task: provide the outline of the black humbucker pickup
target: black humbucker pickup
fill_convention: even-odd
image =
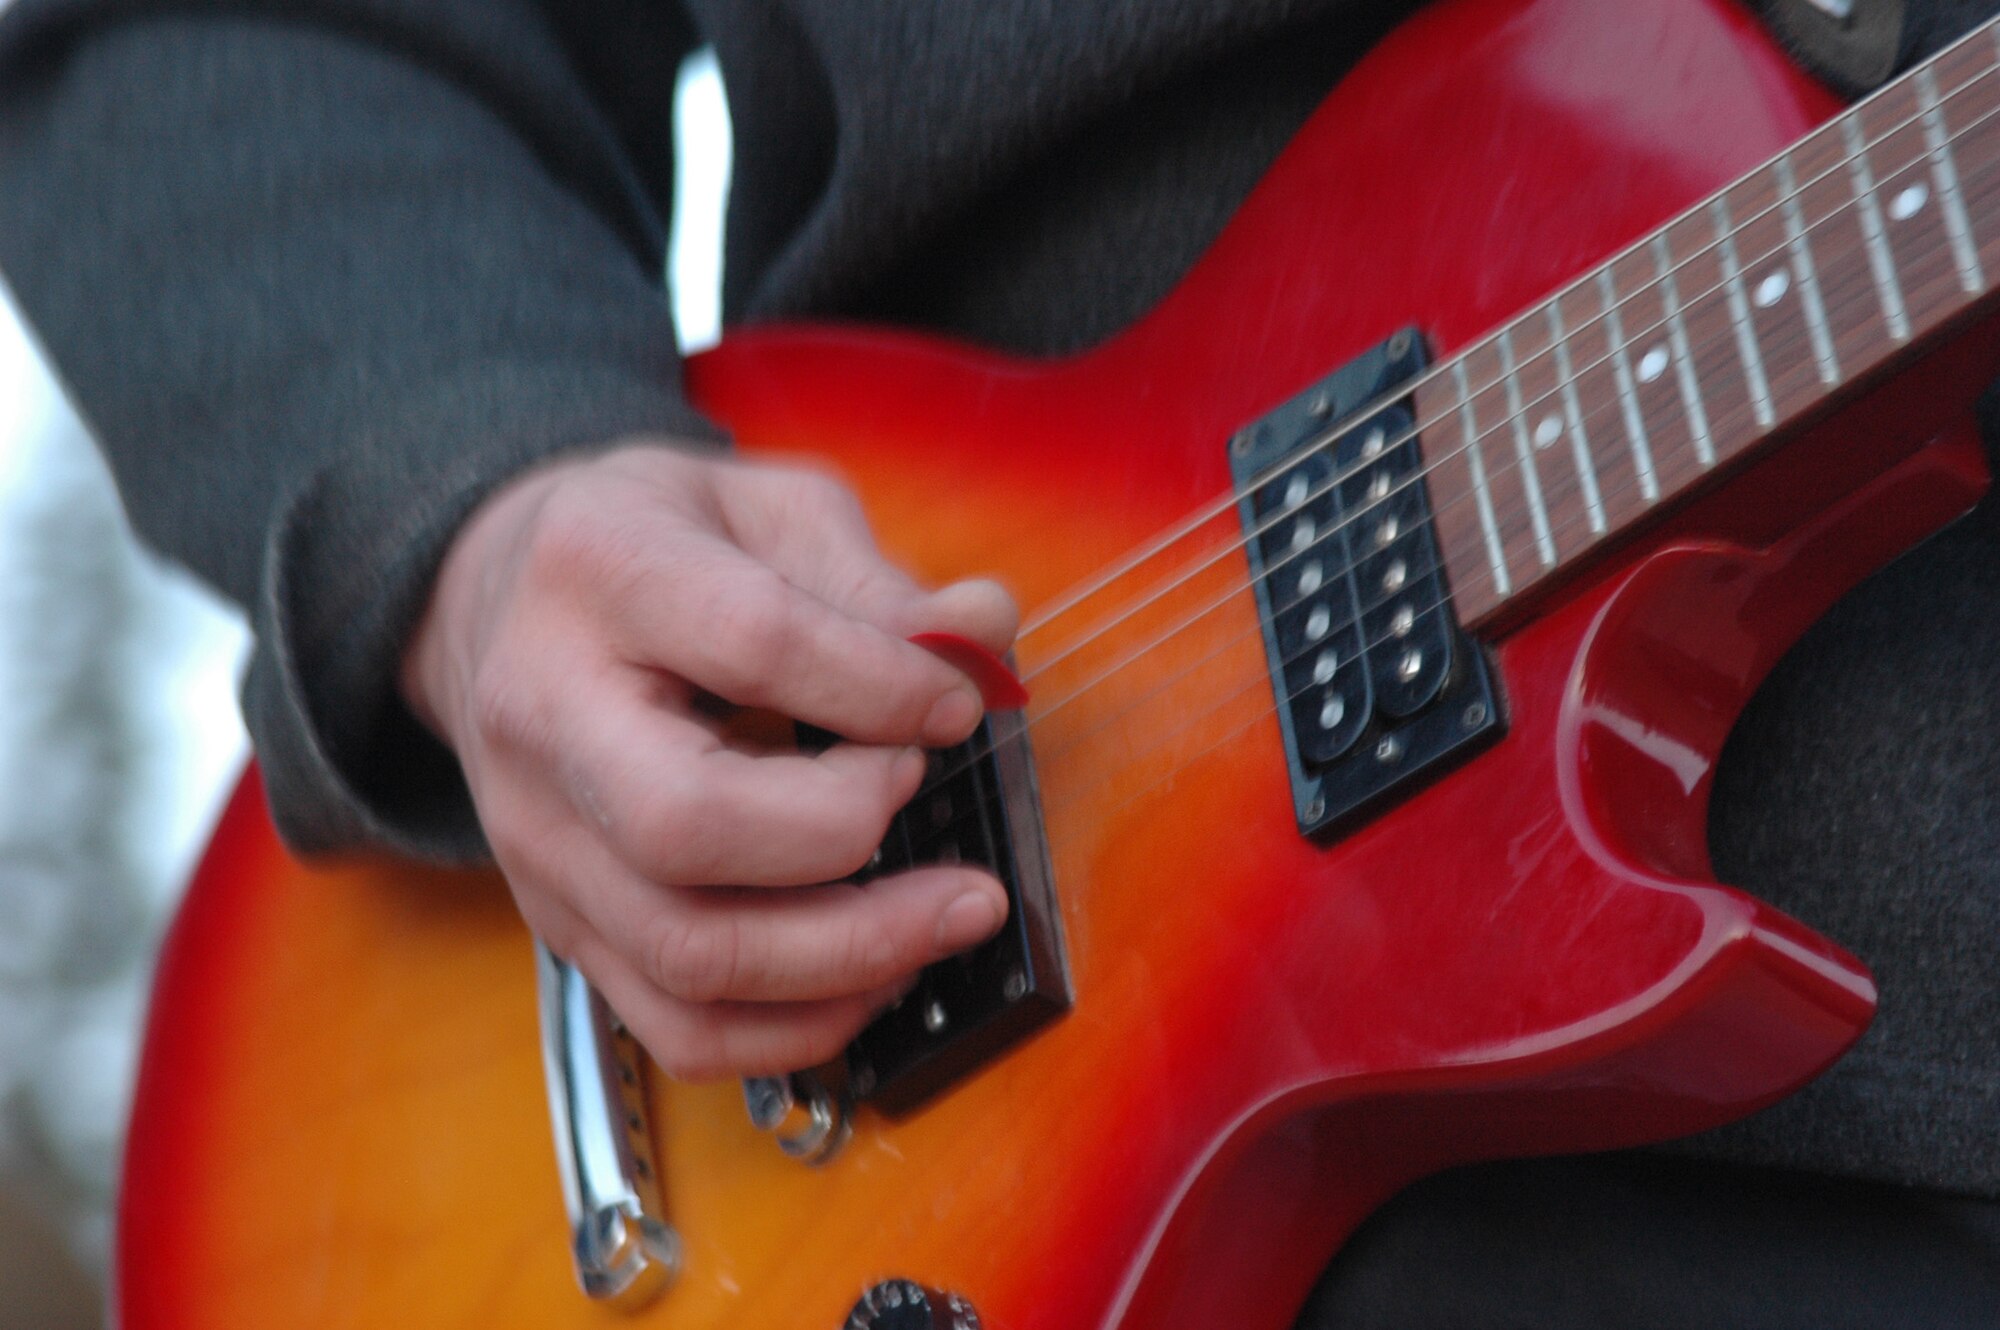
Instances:
[[[1230,454],[1299,824],[1308,835],[1335,832],[1500,737],[1505,717],[1484,651],[1458,627],[1433,523],[1415,409],[1406,390],[1425,365],[1422,337],[1407,329],[1266,414],[1232,437]]]
[[[891,1114],[908,1111],[1067,1010],[1072,1002],[1027,738],[1021,712],[990,714],[967,743],[931,753],[929,770],[917,796],[893,820],[878,855],[856,879],[860,882],[933,862],[975,863],[993,872],[1007,890],[1010,914],[999,933],[976,948],[926,967],[912,991],[858,1034],[846,1051],[848,1094]]]

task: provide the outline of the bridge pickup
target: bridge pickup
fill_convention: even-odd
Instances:
[[[863,1030],[846,1049],[846,1093],[891,1114],[907,1112],[1070,1008],[1072,998],[1023,712],[992,712],[967,743],[931,753],[929,771],[917,796],[895,817],[876,859],[856,878],[860,882],[936,861],[975,863],[992,871],[1007,889],[1010,914],[998,935],[970,951],[926,967],[912,991]]]
[[[1480,647],[1458,629],[1433,523],[1412,397],[1396,392],[1425,366],[1422,338],[1407,329],[1247,426],[1232,439],[1230,454],[1299,825],[1310,836],[1338,831],[1501,736],[1505,723],[1491,670]]]

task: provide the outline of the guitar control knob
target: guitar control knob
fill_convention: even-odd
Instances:
[[[843,1330],[980,1330],[980,1318],[970,1303],[960,1295],[931,1289],[908,1280],[891,1280],[876,1284],[857,1302],[844,1323]]]

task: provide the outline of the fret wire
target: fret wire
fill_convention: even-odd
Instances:
[[[1472,477],[1479,516],[1496,590],[1503,596],[1511,592],[1511,584],[1485,471],[1476,424],[1472,395],[1469,390],[1463,356],[1453,361],[1454,378],[1460,398],[1460,414],[1466,441],[1463,447]]]
[[[1598,279],[1610,352],[1629,444],[1642,496],[1650,503],[1660,498],[1659,484],[1652,459],[1649,440],[1638,401],[1629,358],[1629,349],[1624,335],[1611,267],[1607,265],[1599,270]]]
[[[1620,307],[1620,303],[1616,298],[1616,293],[1610,284],[1610,264],[1606,264],[1606,266],[1602,266],[1596,275],[1600,281],[1600,290],[1606,291],[1606,322],[1608,322],[1608,326],[1614,326],[1618,320],[1616,320],[1616,311]],[[1478,346],[1482,346],[1482,344],[1475,344],[1462,352],[1460,352],[1460,356],[1456,356],[1452,365],[1452,369],[1456,375],[1456,379],[1462,393],[1462,404],[1470,405],[1468,398],[1473,395],[1470,393],[1470,385],[1466,376],[1466,363],[1470,359],[1470,355],[1474,350],[1478,350]],[[1814,218],[1811,230],[1818,230],[1819,226],[1824,226],[1839,216],[1849,208],[1853,204],[1841,204],[1820,218]],[[1957,94],[1965,88],[1987,76],[1993,70],[1982,70],[1982,74],[1976,74],[1975,78],[1970,78],[1959,88],[1954,88],[1954,94]],[[1490,434],[1490,430],[1483,433],[1476,430],[1476,426],[1472,426],[1472,428],[1468,428],[1468,438],[1481,438],[1486,434]],[[1498,339],[1503,334],[1512,328],[1512,322],[1518,322],[1518,320],[1510,320],[1510,324],[1492,336],[1491,340],[1498,343]],[[1818,176],[1814,176],[1814,182],[1818,182],[1818,180],[1826,180],[1834,170],[1838,170],[1839,163],[1834,167]],[[2000,116],[2000,108],[1996,108],[1995,112],[1990,112],[1981,118],[1982,122],[1993,116]],[[1522,410],[1517,410],[1509,413],[1516,418],[1521,415],[1529,404],[1522,404]],[[1774,160],[1774,166],[1778,166],[1778,168],[1788,168],[1788,163],[1783,160]],[[1709,288],[1702,293],[1702,296],[1708,296],[1708,294],[1714,294],[1718,288]],[[1485,388],[1491,388],[1501,381],[1497,379],[1487,383]],[[1765,258],[1774,254],[1778,254],[1778,250],[1775,248],[1760,258]],[[1972,125],[1967,128],[1958,134],[1958,138],[1960,138],[1969,132]],[[1546,400],[1550,394],[1543,394],[1535,400]],[[1620,345],[1620,350],[1624,350],[1623,341],[1621,337],[1618,341]],[[1605,356],[1609,360],[1613,360],[1616,365],[1616,356]],[[1768,207],[1764,212],[1760,212],[1759,216],[1766,216],[1768,213]],[[1662,325],[1667,320],[1662,320],[1662,324],[1654,324],[1655,329]],[[1786,170],[1782,170],[1782,174],[1791,174]],[[1908,122],[1904,122],[1904,124],[1910,124],[1910,122],[1914,122],[1914,118]],[[1808,228],[1802,228],[1802,234],[1808,230]],[[1599,360],[1593,364],[1602,364],[1602,360]],[[1678,271],[1678,263],[1673,269]],[[1648,284],[1658,284],[1658,282],[1648,282]],[[1471,412],[1466,412],[1469,417]],[[1426,467],[1426,472],[1431,469]],[[1902,126],[1897,127],[1902,129]],[[1442,365],[1439,369],[1442,370]]]
[[[1310,684],[1298,689],[1279,693],[1274,700],[1276,705],[1262,709],[1254,716],[1229,730],[1224,736],[1186,760],[1193,761],[1264,718],[1294,703],[1317,684]],[[1168,741],[1190,731],[1194,724],[1220,715],[1247,691],[1269,686],[1268,677],[1261,675],[1247,677],[1237,688],[1191,722],[1184,723],[1168,737]],[[1090,740],[1133,712],[1135,704],[1092,727],[1046,755],[1044,761],[1051,760]],[[1187,678],[1214,657],[1213,653],[1143,695],[1142,702]],[[1420,616],[1449,603],[1455,594],[1462,596],[1472,589],[1464,585],[1454,593],[1445,593],[1416,610]],[[1392,633],[1386,631],[1377,637],[1364,639],[1361,650],[1364,654],[1393,639]],[[1394,597],[1385,597],[1363,606],[1355,623]],[[1138,759],[1150,758],[1165,746],[1162,742],[1135,754]],[[1281,659],[1281,667],[1293,664],[1307,652]]]
[[[1552,567],[1557,561],[1557,554],[1542,495],[1538,472],[1533,459],[1533,446],[1528,433],[1516,370],[1510,328],[1502,328],[1496,340],[1502,367],[1502,373],[1520,466],[1520,475],[1529,505],[1529,514],[1539,555],[1545,567]]]
[[[1810,247],[1808,229],[1804,224],[1799,200],[1800,192],[1795,185],[1789,151],[1776,160],[1775,167],[1794,274],[1801,290],[1801,303],[1821,380],[1829,386],[1838,384],[1840,376],[1837,358]]]
[[[1518,365],[1512,353],[1512,343],[1508,337],[1508,328],[1503,328],[1494,338],[1502,359],[1502,378],[1506,378],[1510,399],[1510,421],[1518,431],[1522,428],[1528,407],[1533,405],[1522,401],[1518,395],[1518,382],[1512,378],[1518,369]],[[1622,302],[1616,298],[1616,289],[1612,284],[1612,266],[1606,264],[1596,273],[1606,308],[1606,325],[1616,336],[1618,320],[1616,313],[1622,306]],[[1466,376],[1466,363],[1472,350],[1476,350],[1476,346],[1472,348],[1466,348],[1466,352],[1453,360],[1452,369],[1462,396],[1462,406],[1470,407],[1470,385]],[[1612,344],[1614,351],[1593,364],[1601,364],[1606,360],[1612,360],[1615,368],[1620,368],[1620,352],[1626,352],[1626,346],[1624,346],[1624,338],[1616,338]],[[1831,222],[1853,204],[1842,204],[1814,221],[1810,230],[1814,230]],[[1466,424],[1466,436],[1475,440],[1483,435],[1476,429],[1476,422],[1470,421],[1470,410],[1468,410]],[[1705,298],[1711,294],[1715,294],[1723,288],[1719,284],[1700,292],[1699,298]],[[1783,160],[1779,160],[1773,164],[1779,167],[1781,176],[1788,176],[1788,163]],[[1984,116],[1982,116],[1982,120],[1987,120],[1993,116],[2000,116],[2000,107]],[[1778,246],[1760,258],[1777,255],[1784,246]],[[1573,528],[1579,518],[1569,518],[1562,526]],[[1554,392],[1537,397],[1538,403],[1548,399]],[[1656,249],[1656,263],[1660,257],[1660,248],[1664,248],[1664,243]],[[1765,216],[1771,211],[1767,208],[1757,216]],[[1816,177],[1814,180],[1824,180],[1826,173]],[[1799,233],[1804,235],[1808,229],[1802,226]],[[1672,256],[1668,253],[1664,258],[1672,263]],[[1666,324],[1666,318],[1662,318],[1662,324]],[[1555,528],[1549,531],[1553,537]],[[1838,170],[1838,164],[1831,169]],[[1659,239],[1664,241],[1664,233]],[[1673,270],[1678,270],[1678,266],[1674,266]],[[1567,381],[1573,376],[1566,376]],[[1489,388],[1495,384],[1487,384]],[[1970,133],[1970,128],[1965,131]],[[1964,137],[1964,132],[1959,135]],[[1655,327],[1661,324],[1654,324]],[[1532,474],[1532,467],[1529,472]]]
[[[1725,196],[1717,195],[1712,204],[1712,216],[1718,237],[1719,253],[1727,299],[1739,352],[1757,423],[1768,428],[1775,420],[1772,397],[1746,295]]]
[[[1462,358],[1454,358],[1453,369],[1460,392],[1462,405],[1468,408],[1464,414],[1470,419],[1469,402],[1470,397],[1469,386]],[[1953,90],[1954,96],[1964,88],[1984,78],[1993,71],[1991,67],[1981,70],[1979,74],[1968,80],[1959,88]],[[1400,392],[1414,392],[1423,382],[1436,380],[1436,373],[1432,375],[1422,377],[1415,382],[1401,387]],[[1475,448],[1478,436],[1475,430],[1468,430],[1467,447],[1460,450],[1469,452]],[[1988,34],[1992,37],[1997,48],[2000,48],[2000,25],[1989,25]],[[1975,123],[1983,123],[1996,115],[2000,115],[2000,107],[1981,115]],[[1611,294],[1604,280],[1608,273],[1601,269],[1596,275],[1601,287],[1606,287],[1607,295]],[[1495,579],[1496,583],[1504,580],[1504,565],[1495,564],[1495,572],[1500,575]],[[1815,222],[1815,226],[1830,219],[1843,209],[1837,209],[1833,212]],[[1611,310],[1615,309],[1615,300],[1606,300],[1608,322]],[[1575,285],[1579,285],[1584,281],[1589,280],[1590,275],[1586,274],[1583,278],[1578,279],[1578,283],[1573,283],[1571,290]],[[1970,132],[1969,128],[1952,137],[1963,138]],[[1777,164],[1782,172],[1786,164],[1781,158]],[[1300,459],[1290,458],[1287,464],[1295,464]],[[1793,191],[1787,189],[1786,197],[1791,198]],[[1435,467],[1438,463],[1433,463],[1431,467],[1425,468],[1425,472]],[[1524,311],[1523,317],[1532,311]],[[1444,367],[1439,365],[1438,371],[1442,371]],[[1605,357],[1613,359],[1615,365],[1615,357]],[[1440,463],[1445,459],[1439,458]],[[1619,339],[1621,346],[1623,340]],[[1965,40],[1970,41],[1970,36]]]
[[[1944,124],[1933,67],[1926,65],[1917,72],[1915,82],[1921,101],[1925,139],[1932,162],[1932,172],[1942,204],[1947,231],[1963,289],[1972,295],[1984,290],[1985,279],[1973,238]]]
[[[1660,276],[1658,281],[1669,342],[1673,350],[1676,374],[1697,459],[1705,467],[1715,462],[1713,439],[1686,333],[1666,229],[1653,236],[1652,247]]]
[[[1841,117],[1842,132],[1849,151],[1850,183],[1857,205],[1867,253],[1887,326],[1892,337],[1899,341],[1907,339],[1910,331],[1908,319],[1881,215],[1871,168],[1867,160],[1857,116],[1851,111]]]
[[[1797,200],[1799,193],[1791,178],[1792,173],[1789,169],[1789,161],[1783,155],[1773,160],[1772,165],[1776,166],[1785,178],[1784,182],[1787,186],[1783,196],[1785,203],[1790,205],[1789,214],[1791,220],[1800,223],[1798,227],[1801,241],[1804,241],[1805,232],[1809,229],[1815,229],[1837,216],[1852,204],[1837,207],[1824,216],[1816,219],[1810,228],[1805,227],[1797,212]],[[1505,323],[1503,327],[1480,342],[1476,342],[1460,350],[1454,359],[1468,358],[1472,352],[1494,340],[1533,313],[1533,307]],[[1999,66],[1989,66],[1967,79],[1961,84],[1953,88],[1947,99],[1961,95],[1969,88],[1994,73]],[[1653,280],[1645,285],[1658,287],[1663,286],[1671,290],[1673,285],[1672,276],[1683,265],[1672,262],[1669,255],[1668,264],[1662,277]],[[1618,258],[1635,251],[1647,242],[1643,240],[1634,244],[1631,248],[1601,265],[1597,273],[1600,283],[1609,289],[1605,280],[1609,275],[1609,270]],[[1614,295],[1607,295],[1606,321],[1612,324],[1617,323],[1616,312],[1619,302]],[[1837,162],[1834,166],[1809,181],[1809,185],[1827,179],[1842,163]],[[1656,257],[1664,247],[1665,229],[1653,239]],[[1404,386],[1399,391],[1406,392],[1415,391],[1428,379],[1420,378]],[[1811,284],[1815,292],[1813,303],[1823,315],[1825,306],[1817,297],[1818,282],[1814,280]],[[1569,286],[1561,290],[1567,291],[1589,279],[1589,274],[1578,278]],[[1995,43],[2000,45],[2000,24],[1995,24]],[[1694,209],[1692,208],[1675,219],[1676,222],[1692,215]],[[1699,411],[1700,399],[1698,389],[1694,394],[1693,401]],[[1481,392],[1496,385],[1498,380],[1483,385]],[[1830,133],[1830,127],[1823,127],[1817,134]],[[1664,320],[1651,326],[1653,328],[1660,327],[1668,321]],[[1621,347],[1626,344],[1626,339],[1622,337],[1617,339]],[[1966,131],[1962,131],[1955,137],[1962,137],[1971,130],[1969,126]],[[1969,36],[1953,46],[1961,45],[1970,40]],[[1705,295],[1712,293],[1714,287],[1700,294]],[[1416,428],[1420,432],[1424,422],[1419,422]],[[1435,372],[1442,372],[1443,368],[1442,364]],[[1903,124],[1915,123],[1913,118]],[[1690,256],[1690,262],[1700,254]],[[1674,223],[1669,223],[1666,229],[1670,229]],[[1702,419],[1705,425],[1706,418],[1703,414]],[[1800,256],[1804,255],[1803,245]],[[1708,252],[1705,248],[1700,253]],[[1827,350],[1831,353],[1830,344]],[[1982,121],[1988,117],[1982,116]],[[1936,57],[1931,62],[1935,63]],[[1996,113],[1988,113],[1989,116]]]
[[[1610,343],[1612,350],[1591,364],[1600,366],[1606,360],[1612,360],[1614,371],[1629,366],[1629,341],[1622,334],[1618,313],[1629,300],[1622,301],[1617,297],[1613,269],[1617,260],[1601,265],[1595,273],[1605,311],[1603,318],[1607,329],[1616,340]],[[1522,366],[1512,352],[1511,338],[1502,346],[1502,339],[1519,320],[1514,320],[1490,339],[1499,349],[1504,361],[1505,367],[1502,377],[1510,379],[1506,386],[1510,398],[1509,423],[1518,431],[1525,426],[1525,417],[1531,404],[1522,400],[1517,381],[1513,377]],[[1667,233],[1663,232],[1653,240],[1655,264],[1669,274],[1676,273],[1702,254],[1708,253],[1713,247],[1704,248],[1699,253],[1680,263],[1673,262],[1671,252],[1663,253]],[[1823,215],[1815,217],[1810,227],[1806,227],[1796,210],[1791,213],[1792,218],[1798,220],[1798,236],[1803,243],[1810,232],[1826,227],[1855,204],[1851,202],[1837,205]],[[1781,178],[1785,202],[1796,204],[1797,198],[1804,197],[1793,185],[1789,159],[1778,158],[1770,164]],[[1454,359],[1453,368],[1461,393],[1469,397],[1470,391],[1466,368],[1471,355],[1485,343],[1475,343]],[[1724,284],[1719,282],[1698,292],[1696,301],[1725,290]],[[1810,262],[1810,248],[1802,243],[1794,250],[1793,259]],[[1811,184],[1826,180],[1839,171],[1841,163],[1836,164],[1814,177]],[[1954,90],[1955,95],[1994,72],[1990,69],[1967,80],[1965,84]],[[1584,515],[1578,514],[1565,520],[1560,527],[1551,525],[1551,537],[1562,527],[1573,528]],[[1787,246],[1778,245],[1760,255],[1760,259],[1779,255]],[[2000,115],[2000,106],[1979,117],[1980,124]],[[1664,316],[1650,328],[1672,327],[1670,319]],[[1660,287],[1667,285],[1666,280],[1656,279],[1641,285]],[[1536,402],[1545,401],[1559,390],[1552,389],[1536,398]],[[1961,140],[1972,132],[1972,126],[1965,128],[1953,137]],[[1467,429],[1468,439],[1481,437],[1475,426]],[[1916,123],[1916,117],[1912,116],[1896,127],[1905,128]],[[1773,209],[1770,205],[1756,214],[1757,218],[1768,216]],[[1678,302],[1681,308],[1691,308],[1694,302]],[[1500,380],[1496,378],[1484,386],[1490,388],[1499,384]],[[1639,481],[1642,493],[1646,487],[1644,478],[1640,476]],[[1631,399],[1620,398],[1628,408],[1632,405]],[[1876,141],[1877,146],[1890,136],[1886,134]],[[1529,468],[1530,478],[1534,475],[1533,469]],[[1566,381],[1574,375],[1564,375]],[[1677,282],[1673,290],[1677,295]],[[1697,392],[1696,402],[1701,400]],[[1567,349],[1552,347],[1551,350]]]
[[[1132,571],[1136,565],[1132,558],[1121,562],[1120,568],[1107,573],[1086,586],[1074,589],[1059,601],[1057,608],[1045,611],[1024,631],[1037,631],[1048,626],[1057,617],[1080,604],[1082,600],[1113,583],[1122,572]],[[1183,523],[1184,530],[1177,530],[1175,534],[1163,536],[1164,544],[1155,542],[1148,553],[1144,553],[1134,556],[1142,564],[1145,559],[1170,547],[1181,537],[1189,534],[1214,513],[1199,514],[1191,523]],[[1981,82],[1994,72],[1994,66],[1988,65],[1953,88],[1948,97],[1955,98],[1971,87]],[[1432,375],[1420,377],[1412,383],[1402,386],[1401,391],[1407,392],[1414,391],[1424,383],[1435,378],[1436,370]],[[1988,34],[1994,41],[1996,46],[2000,46],[2000,25],[1989,25]],[[1815,228],[1823,221],[1829,220],[1845,208],[1836,208],[1825,217],[1814,222]],[[1589,273],[1573,281],[1565,290],[1573,289],[1589,279]],[[1958,49],[1968,45],[1976,34],[1972,34],[1950,49]],[[1519,321],[1533,312],[1531,308],[1510,321],[1507,327]],[[1795,203],[1796,188],[1787,190],[1785,197],[1787,201]],[[1989,112],[1978,117],[1975,125],[1991,118],[1997,112]],[[1782,156],[1774,161],[1782,172],[1787,165]],[[1607,319],[1616,303],[1615,300],[1607,300]],[[1069,654],[1079,643],[1058,654],[1057,660]],[[1814,178],[1815,181],[1822,179],[1833,170],[1838,170],[1837,162],[1828,172]],[[1961,138],[1972,131],[1970,125],[1966,130],[1952,137]],[[1623,252],[1630,253],[1646,242],[1642,241]],[[1684,218],[1692,214],[1695,209],[1691,208],[1681,215]],[[1673,269],[1669,268],[1664,276],[1670,278]],[[1465,386],[1462,369],[1460,375],[1461,386]],[[1468,439],[1468,444],[1476,443],[1476,434],[1473,439]],[[1902,123],[1907,124],[1916,119],[1912,117]],[[1663,247],[1656,243],[1656,254]],[[1434,468],[1435,464],[1427,468],[1420,475]],[[1602,279],[1604,273],[1601,268],[1598,276]],[[1471,348],[1467,348],[1461,355],[1468,354]],[[1231,499],[1224,499],[1225,503],[1233,501],[1233,495]],[[1163,594],[1167,588],[1163,588],[1158,594]],[[1045,662],[1044,668],[1054,661]],[[1619,338],[1621,344],[1626,340]],[[1294,458],[1289,462],[1294,462],[1298,459]],[[1931,63],[1936,63],[1936,56]],[[1084,641],[1090,640],[1087,635]],[[1438,366],[1439,371],[1444,367]]]
[[[1921,336],[1969,300],[1952,239],[1952,220],[1947,202],[1936,181],[1937,157],[1931,152],[1923,121],[1920,90],[1914,77],[1900,85],[1897,97],[1879,106],[1863,126],[1873,139],[1870,157],[1888,247],[1896,265],[1897,280],[1903,295],[1912,338]],[[1876,138],[1873,128],[1899,121]]]
[[[1584,426],[1558,298],[1547,303],[1547,315],[1555,357],[1557,378],[1570,434],[1577,475],[1586,505],[1590,529],[1598,534],[1607,531],[1605,511],[1599,489],[1594,457]]]
[[[1811,230],[1818,230],[1839,216],[1855,204],[1841,204],[1819,218],[1815,218],[1809,228],[1804,223],[1796,210],[1796,201],[1800,195],[1800,191],[1794,184],[1790,170],[1790,162],[1781,156],[1778,158],[1774,158],[1774,162],[1769,165],[1774,167],[1782,179],[1782,186],[1784,186],[1784,202],[1793,206],[1789,209],[1791,221],[1796,223],[1796,230],[1798,230],[1798,238],[1800,238],[1800,246],[1794,247],[1794,258],[1808,264],[1808,272],[1812,272],[1814,279],[1812,282],[1812,288],[1814,288],[1814,294],[1818,294],[1818,280],[1816,280],[1816,272],[1810,271],[1810,248],[1804,244]],[[1600,285],[1600,289],[1604,294],[1604,304],[1606,304],[1606,314],[1603,315],[1607,326],[1616,332],[1622,332],[1618,326],[1619,321],[1616,317],[1617,308],[1622,308],[1622,302],[1616,298],[1616,291],[1610,280],[1612,277],[1612,267],[1617,260],[1611,260],[1600,267],[1596,273],[1596,277]],[[1468,383],[1464,377],[1464,365],[1461,361],[1465,358],[1470,358],[1470,354],[1481,344],[1474,344],[1474,346],[1468,346],[1464,352],[1460,352],[1460,362],[1454,363],[1454,369],[1458,374],[1458,381],[1462,390],[1468,390]],[[1978,74],[1975,74],[1965,82],[1953,90],[1951,94],[1962,94],[1966,89],[1994,73],[1994,68],[1987,68]],[[1834,172],[1840,168],[1840,162],[1836,162],[1836,164],[1818,176],[1813,176],[1811,184],[1815,184],[1821,180],[1825,180]],[[1664,231],[1661,235],[1654,238],[1654,244],[1656,244],[1656,262],[1658,262],[1658,250],[1665,247],[1659,242],[1664,242]],[[1616,340],[1614,340],[1614,345],[1621,352],[1626,349],[1626,340],[1620,336],[1616,336]],[[1620,362],[1620,356],[1617,354],[1612,354],[1603,357],[1614,362],[1614,368],[1624,368]],[[1979,117],[1980,121],[1989,120],[1995,116],[2000,116],[2000,107]],[[1510,320],[1510,324],[1492,336],[1492,340],[1498,340],[1498,335],[1503,334],[1516,322],[1520,322],[1517,317],[1516,320]],[[1671,265],[1667,272],[1678,272],[1678,269],[1685,264],[1672,264],[1672,259],[1668,253],[1668,261]],[[1975,126],[1969,126],[1965,130],[1961,130],[1953,138],[1964,138]],[[1760,256],[1760,260],[1769,256],[1773,256],[1779,252],[1778,248],[1773,249]],[[1714,294],[1718,288],[1709,288],[1703,292],[1700,292],[1700,296],[1708,296],[1708,294]],[[1895,128],[1903,128],[1909,124],[1914,124],[1914,117],[1901,123]],[[1668,324],[1668,320],[1661,319],[1659,324],[1654,324],[1653,328],[1657,328],[1663,324]],[[1660,286],[1660,280],[1654,280],[1654,282],[1647,282],[1652,286]],[[1765,216],[1771,211],[1766,208],[1765,212],[1760,212],[1759,216]],[[1546,400],[1547,393],[1537,400]],[[1593,364],[1602,364],[1602,360],[1599,360]],[[1495,385],[1491,383],[1485,385],[1489,387]],[[1696,403],[1700,399],[1696,393]],[[1642,490],[1644,490],[1644,480],[1642,480]],[[1823,311],[1825,306],[1820,306]]]

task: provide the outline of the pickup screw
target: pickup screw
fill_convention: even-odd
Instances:
[[[1253,441],[1251,432],[1247,428],[1237,433],[1231,440],[1230,449],[1233,456],[1244,457],[1250,453]]]
[[[1017,1001],[1024,996],[1027,990],[1027,980],[1025,974],[1017,967],[1008,973],[1003,983],[1003,995],[1008,1002]]]
[[[1380,741],[1375,750],[1375,755],[1378,761],[1384,764],[1390,764],[1399,761],[1403,752],[1402,742],[1396,736],[1389,736]]]
[[[935,999],[924,1009],[923,1020],[926,1029],[933,1034],[943,1031],[947,1023],[947,1014],[941,1002]]]
[[[1304,810],[1304,816],[1307,821],[1317,821],[1325,815],[1326,807],[1324,799],[1319,797],[1314,797],[1306,806]]]
[[[852,1093],[857,1096],[867,1096],[876,1086],[876,1073],[871,1064],[862,1063],[853,1067],[850,1073],[849,1084]]]
[[[1468,730],[1475,729],[1486,721],[1487,709],[1483,702],[1474,702],[1465,708],[1462,719],[1463,725]]]
[[[1405,329],[1393,335],[1388,344],[1387,351],[1390,358],[1399,360],[1408,354],[1411,349],[1411,334]]]
[[[1324,418],[1330,413],[1332,405],[1331,399],[1326,390],[1322,389],[1315,392],[1309,400],[1307,406],[1308,413],[1315,418]]]

